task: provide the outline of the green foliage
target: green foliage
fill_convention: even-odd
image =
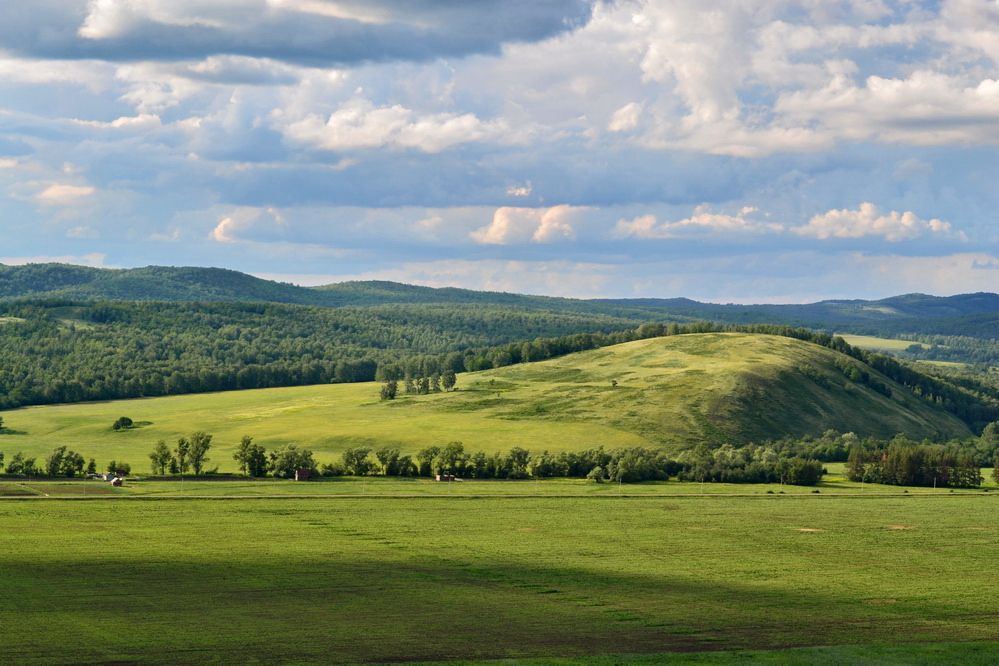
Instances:
[[[153,450],[149,455],[152,465],[152,473],[155,475],[165,475],[169,469],[171,460],[174,457],[165,441],[165,440],[158,441]]]
[[[66,446],[59,446],[45,459],[45,465],[42,471],[46,476],[58,476],[73,477],[77,474],[83,472],[85,462],[82,455],[71,450],[68,450]]]
[[[273,476],[281,478],[294,478],[296,470],[303,469],[315,470],[317,466],[313,458],[312,451],[305,449],[299,449],[296,444],[289,444],[269,454],[270,458],[269,468]]]
[[[6,473],[12,475],[24,475],[29,476],[39,473],[35,466],[36,458],[32,457],[26,457],[22,451],[17,451],[7,463]]]
[[[974,452],[941,445],[920,444],[899,436],[885,446],[868,448],[857,446],[852,450],[844,473],[849,480],[902,486],[971,488],[980,486],[983,480],[981,473],[981,464]]]
[[[381,400],[394,400],[397,394],[398,388],[398,383],[394,380],[390,380],[381,387],[380,396]]]
[[[123,416],[117,419],[112,425],[112,429],[116,431],[125,428],[125,429],[133,427],[133,422],[131,418]]]
[[[106,472],[116,474],[120,472],[121,474],[126,475],[131,474],[131,466],[129,463],[122,461],[110,460],[106,468]]]
[[[265,475],[267,470],[267,461],[266,450],[262,445],[254,444],[251,436],[243,436],[237,450],[233,455],[233,459],[239,463],[240,471],[252,477],[261,477]]]
[[[207,454],[211,446],[212,435],[206,433],[201,430],[192,434],[189,439],[189,447],[187,456],[194,474],[197,475],[201,474],[205,463],[211,461]]]
[[[364,476],[375,470],[375,464],[367,458],[372,449],[363,447],[357,448],[349,448],[344,451],[341,458],[344,474],[355,476]]]

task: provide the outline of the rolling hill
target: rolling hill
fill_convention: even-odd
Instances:
[[[332,461],[347,447],[395,445],[409,455],[426,446],[462,440],[467,450],[491,453],[518,446],[533,451],[579,450],[592,447],[662,446],[674,452],[702,442],[742,444],[792,436],[816,435],[830,429],[887,439],[900,432],[914,438],[971,437],[971,432],[959,420],[884,377],[878,379],[891,389],[889,397],[849,378],[842,368],[863,367],[857,361],[829,349],[791,338],[733,333],[713,333],[654,338],[569,355],[546,361],[459,375],[458,392],[401,396],[391,402],[378,400],[379,383],[323,385],[27,408],[7,412],[0,447],[9,456],[17,450],[42,457],[61,444],[105,464],[108,459],[127,460],[138,469],[146,469],[149,452],[160,438],[172,444],[177,438],[200,429],[215,435],[212,460],[223,471],[236,469],[231,455],[241,436],[248,435],[269,449],[293,442],[314,451],[319,462]],[[113,432],[110,424],[124,414],[139,426],[129,431]]]
[[[316,287],[306,287],[266,280],[232,270],[218,268],[149,266],[131,269],[106,269],[60,264],[31,264],[23,266],[0,266],[0,300],[54,298],[81,300],[125,300],[259,302],[336,307],[366,307],[394,304],[471,304],[655,320],[665,317],[680,321],[699,319],[735,323],[777,323],[825,328],[895,322],[902,331],[906,320],[919,320],[922,329],[931,321],[999,312],[999,293],[978,293],[941,297],[922,294],[908,294],[877,300],[829,300],[808,304],[768,305],[742,305],[703,303],[686,298],[598,299],[577,299],[448,288],[434,288],[383,281],[352,281]]]

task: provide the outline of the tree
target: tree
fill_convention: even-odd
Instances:
[[[44,471],[47,476],[58,476],[67,450],[67,446],[60,446],[53,450],[53,452],[46,458]]]
[[[2,431],[3,427],[3,421],[4,421],[2,416],[0,416],[0,431]]]
[[[210,461],[207,454],[211,446],[212,435],[206,433],[202,431],[194,432],[190,437],[190,448],[188,453],[190,464],[195,475],[201,474],[204,464]]]
[[[67,451],[63,458],[62,463],[59,469],[59,474],[68,477],[73,477],[77,474],[83,472],[85,462],[83,456],[77,452]]]
[[[133,423],[132,419],[128,417],[122,416],[113,423],[112,428],[116,431],[124,428],[126,429],[132,427]]]
[[[122,474],[127,475],[131,473],[131,468],[130,464],[122,461],[111,460],[107,466],[107,472],[112,473],[116,473],[120,471]]]
[[[299,449],[296,444],[290,444],[269,454],[271,471],[274,476],[282,478],[294,477],[296,470],[303,469],[315,469],[316,465],[311,450]]]
[[[441,384],[445,391],[448,392],[454,388],[456,384],[456,374],[454,370],[450,368],[444,370],[441,376]]]
[[[430,377],[430,390],[435,393],[441,392],[441,379],[439,374],[435,373]]]
[[[176,468],[178,473],[185,474],[189,467],[189,463],[188,459],[190,448],[190,443],[184,436],[178,439],[177,444],[174,450],[174,454],[173,458],[176,462]]]
[[[398,388],[398,383],[394,380],[390,380],[383,385],[381,389],[380,396],[382,400],[394,400],[397,394]]]
[[[389,476],[394,476],[399,475],[399,471],[400,449],[386,446],[377,450],[375,454],[382,468],[382,474]]]
[[[7,466],[7,473],[12,475],[21,474],[30,476],[35,473],[35,458],[25,458],[23,452],[17,451],[12,457]]]
[[[0,452],[0,470],[4,469],[3,468],[4,456],[3,452]]]
[[[91,458],[88,463],[86,469],[87,474],[97,474],[97,469],[96,460],[93,458]]]
[[[240,463],[240,469],[243,473],[253,477],[260,477],[266,475],[267,465],[266,449],[261,445],[252,443],[252,437],[248,436],[243,436],[237,449],[236,453],[233,454],[233,459]]]
[[[366,458],[371,451],[370,448],[359,447],[357,448],[348,448],[342,454],[342,462],[346,475],[363,476],[369,473],[374,465]]]
[[[469,456],[464,450],[463,442],[458,441],[452,441],[445,445],[441,450],[438,457],[435,472],[448,474],[463,475]]]
[[[165,475],[169,466],[172,456],[172,454],[165,440],[160,439],[156,444],[153,450],[149,455],[152,463],[152,473],[155,475]]]

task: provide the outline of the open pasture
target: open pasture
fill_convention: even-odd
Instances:
[[[790,435],[817,434],[830,429],[890,437],[902,431],[914,435],[971,436],[965,424],[898,387],[891,399],[850,381],[835,367],[836,353],[819,346],[787,338],[738,334],[703,334],[644,340],[580,353],[546,361],[459,375],[458,392],[400,396],[395,400],[381,401],[378,383],[321,385],[26,408],[5,412],[0,448],[8,456],[19,450],[42,461],[55,447],[64,445],[105,466],[109,460],[126,461],[138,472],[149,471],[149,453],[161,438],[172,447],[178,438],[200,430],[214,435],[208,470],[236,471],[232,455],[242,436],[247,435],[270,450],[292,442],[313,451],[320,463],[337,459],[345,448],[394,446],[409,455],[422,448],[460,440],[468,451],[505,452],[516,446],[535,452],[635,446],[682,446],[704,441],[762,441]],[[134,420],[135,427],[115,432],[111,425],[122,415]]]
[[[913,345],[924,347],[922,343],[909,340],[882,338],[872,336],[848,334],[837,334],[852,346],[875,351],[898,351],[906,349]]]
[[[801,646],[999,640],[999,625],[990,592],[999,586],[999,539],[994,492],[936,496],[853,497],[799,496],[648,498],[577,497],[187,500],[138,499],[119,501],[8,500],[0,503],[0,567],[5,577],[0,609],[4,630],[0,661],[37,664],[125,661],[140,663],[351,662],[470,659],[762,649]]]

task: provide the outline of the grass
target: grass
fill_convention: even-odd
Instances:
[[[837,334],[852,346],[859,347],[865,349],[874,350],[897,351],[906,349],[913,345],[924,347],[922,343],[915,342],[910,340],[892,339],[861,335],[843,334]]]
[[[0,613],[5,628],[0,661],[27,664],[132,662],[141,663],[330,663],[692,653],[675,659],[729,664],[740,655],[698,653],[814,646],[872,646],[873,653],[851,647],[823,648],[814,654],[934,654],[934,648],[883,647],[891,644],[998,641],[999,629],[989,593],[999,585],[995,492],[927,497],[760,496],[756,497],[464,497],[307,499],[64,501],[49,499],[0,501],[0,569],[5,573]],[[936,655],[974,655],[974,645],[936,647]],[[612,658],[592,663],[649,663]]]
[[[177,438],[201,429],[214,435],[209,468],[217,464],[221,471],[236,471],[232,453],[244,434],[271,450],[292,441],[315,452],[320,463],[336,459],[347,447],[395,445],[408,455],[426,446],[462,440],[467,450],[491,453],[519,446],[535,452],[644,445],[687,446],[700,441],[753,441],[834,430],[888,438],[902,431],[914,436],[971,436],[963,424],[899,388],[891,399],[848,381],[834,366],[834,351],[788,338],[739,334],[705,334],[645,340],[536,363],[460,375],[458,392],[378,400],[379,384],[325,385],[28,408],[5,412],[0,448],[9,457],[18,449],[41,460],[57,446],[65,445],[104,466],[108,460],[128,461],[136,470],[147,469],[149,453],[159,438],[173,445]],[[122,415],[133,419],[137,427],[115,433],[110,425]]]

